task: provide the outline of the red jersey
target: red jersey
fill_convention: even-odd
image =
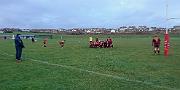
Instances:
[[[160,44],[160,39],[159,38],[157,39],[153,39],[152,41],[152,45],[155,46],[159,46]]]
[[[109,38],[107,40],[109,44],[112,44],[112,40],[113,39]]]

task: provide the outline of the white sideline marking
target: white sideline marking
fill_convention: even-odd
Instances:
[[[180,90],[180,89],[168,87],[157,85],[152,84],[154,83],[144,81],[136,80],[131,80],[127,78],[123,77],[115,76],[116,75],[105,74],[93,71],[91,71],[83,69],[77,68],[70,66],[63,65],[50,63],[45,61],[38,60],[30,58],[26,58],[29,59],[32,61],[37,62],[44,64],[47,64],[48,65],[61,67],[69,69],[73,69],[74,70],[86,72],[94,74],[101,76],[109,77],[112,78],[120,80],[125,80],[126,81],[140,83],[152,86],[158,88],[162,88],[170,90]],[[11,55],[7,53],[2,54],[1,52],[1,56],[2,55],[14,56],[15,55]]]

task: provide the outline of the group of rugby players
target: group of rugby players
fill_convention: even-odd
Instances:
[[[92,48],[99,48],[97,47],[102,48],[112,48],[113,46],[112,42],[113,44],[113,42],[111,38],[109,37],[104,41],[100,41],[97,37],[95,41],[93,41],[92,37],[89,37],[90,41],[89,39],[89,47]],[[48,38],[45,38],[43,41],[43,47],[47,47],[48,42]],[[59,42],[58,40],[58,43],[63,49],[64,45],[65,40],[60,40]],[[33,42],[33,41],[32,40],[32,42]]]
[[[109,37],[104,41],[100,41],[97,37],[95,41],[93,41],[92,37],[89,37],[89,47],[92,48],[112,48],[113,46],[112,42],[113,44],[113,42],[111,38]]]
[[[109,37],[104,41],[100,41],[97,37],[95,41],[94,42],[92,37],[89,37],[89,47],[92,48],[112,48],[113,46],[113,42],[111,38]],[[155,35],[152,40],[152,46],[154,47],[154,51],[153,49],[154,54],[160,54],[160,45],[161,41],[159,37],[156,35]],[[46,37],[43,41],[43,47],[47,47],[48,40]],[[62,47],[63,49],[65,40],[61,40],[59,42],[58,40],[58,44],[61,46],[59,47]]]

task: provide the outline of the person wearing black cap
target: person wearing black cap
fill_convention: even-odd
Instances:
[[[15,38],[15,42],[16,54],[16,61],[17,63],[21,62],[22,47],[23,49],[24,47],[24,46],[23,42],[20,37],[19,35],[21,34],[17,34]]]

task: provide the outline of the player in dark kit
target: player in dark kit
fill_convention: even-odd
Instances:
[[[33,38],[31,39],[34,44],[35,40],[35,39]]]
[[[160,54],[160,43],[161,41],[159,37],[158,36],[154,36],[153,40],[152,41],[152,46],[154,46],[154,54],[158,54],[156,53]]]
[[[109,37],[108,36],[107,42],[107,46],[108,48],[113,47],[112,43],[112,39]]]

